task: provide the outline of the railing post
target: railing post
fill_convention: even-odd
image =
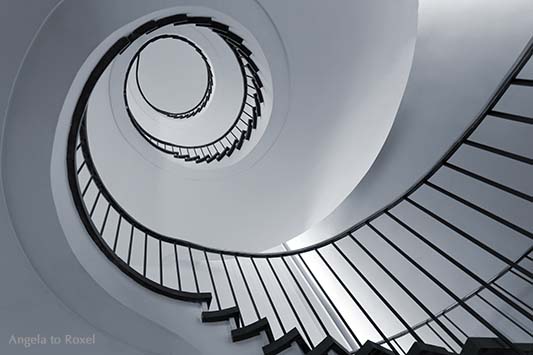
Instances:
[[[344,340],[350,347],[354,351],[359,349],[359,345],[355,341],[346,327],[337,315],[336,313],[312,281],[308,272],[304,268],[299,259],[293,256],[288,256],[296,266],[299,273],[305,281],[305,285],[311,292],[315,299],[317,299],[322,307],[329,317]],[[289,251],[291,250],[287,243],[283,243],[282,246],[285,251]]]

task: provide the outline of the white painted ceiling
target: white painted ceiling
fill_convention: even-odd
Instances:
[[[248,11],[237,17],[234,11],[231,18],[208,9],[195,9],[195,14],[202,13],[226,20],[248,31],[264,52],[272,75],[272,116],[263,137],[245,158],[229,166],[205,170],[192,169],[160,154],[140,138],[129,137],[114,124],[112,115],[98,114],[89,131],[94,157],[104,182],[119,203],[140,222],[161,233],[213,247],[232,250],[261,251],[275,246],[305,231],[331,213],[350,193],[371,167],[389,132],[404,92],[411,65],[416,37],[417,1],[387,1],[355,2],[347,0],[325,12],[322,1],[297,1],[266,1],[256,5],[256,12]]]

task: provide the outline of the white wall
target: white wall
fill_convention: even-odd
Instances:
[[[533,2],[526,0],[512,0],[503,2],[499,0],[421,0],[419,6],[418,36],[412,70],[400,108],[389,136],[376,161],[361,182],[336,210],[320,223],[289,242],[290,248],[298,248],[327,238],[341,232],[372,214],[397,198],[418,181],[438,161],[481,111],[533,34]],[[528,100],[522,100],[519,105],[529,105]]]

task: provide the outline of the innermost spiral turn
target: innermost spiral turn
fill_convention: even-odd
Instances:
[[[212,76],[210,67],[206,57],[194,43],[183,37],[166,35],[154,38],[143,46],[138,53],[134,69],[137,76],[137,85],[144,99],[154,110],[174,117],[185,118],[200,110],[208,101],[212,87]]]

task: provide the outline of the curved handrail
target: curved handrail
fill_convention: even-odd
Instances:
[[[136,85],[143,99],[153,110],[171,118],[182,119],[189,118],[199,113],[207,104],[211,96],[213,89],[213,75],[211,67],[207,58],[203,52],[195,43],[184,37],[176,35],[167,35],[169,34],[153,37],[142,46],[133,57],[132,62],[136,61],[135,78]],[[176,39],[184,42],[192,46],[202,59],[206,67],[207,77],[206,89],[200,101],[192,108],[183,112],[172,112],[160,109],[150,102],[143,91],[139,81],[139,68],[141,53],[147,46],[156,41],[167,38]]]
[[[262,317],[248,283],[250,276],[243,272],[241,263],[247,259],[253,266],[250,272],[254,272],[261,282],[262,290],[256,291],[265,293],[279,325],[286,335],[284,324],[268,289],[274,285],[264,280],[265,275],[257,266],[260,262],[267,263],[294,315],[309,344],[316,344],[306,332],[306,328],[295,309],[279,275],[272,264],[277,261],[285,264],[284,272],[293,287],[306,302],[323,334],[329,338],[329,327],[324,325],[304,289],[310,288],[323,297],[330,316],[352,348],[362,345],[354,331],[315,274],[316,268],[324,266],[382,337],[382,342],[396,352],[394,342],[399,337],[409,333],[416,341],[424,341],[416,330],[433,322],[438,325],[441,332],[455,344],[462,346],[462,342],[454,331],[439,319],[448,312],[459,307],[511,348],[512,340],[469,304],[470,299],[485,290],[526,318],[533,320],[531,308],[494,281],[511,272],[528,284],[532,284],[533,273],[519,263],[525,258],[532,260],[531,248],[517,259],[513,260],[426,207],[410,196],[423,185],[529,240],[533,238],[532,232],[428,180],[440,169],[449,169],[522,201],[533,202],[533,196],[456,165],[449,160],[462,145],[476,148],[480,153],[496,155],[517,163],[533,167],[533,159],[484,144],[470,139],[473,133],[488,116],[522,124],[533,124],[533,118],[495,111],[495,106],[511,85],[533,86],[533,80],[517,78],[518,73],[530,59],[533,52],[533,39],[529,44],[481,114],[431,171],[401,197],[371,216],[332,238],[302,249],[273,253],[247,253],[211,248],[162,235],[144,226],[125,211],[113,198],[100,177],[92,160],[86,129],[86,107],[93,88],[100,76],[116,55],[131,41],[125,37],[118,40],[102,58],[89,77],[83,89],[75,109],[67,146],[67,165],[69,182],[76,207],[90,236],[111,261],[137,282],[155,292],[174,298],[211,304],[213,293],[218,309],[222,308],[220,294],[224,292],[217,285],[221,280],[212,274],[213,261],[208,258],[208,253],[220,257],[235,306],[239,300],[234,289],[236,276],[247,286],[243,293],[253,303],[257,320]],[[451,253],[445,251],[426,238],[414,227],[397,216],[393,208],[404,204],[409,205],[490,255],[495,260],[508,266],[494,278],[487,281],[465,266]],[[389,248],[433,283],[435,288],[456,302],[437,314],[427,308],[420,296],[410,289],[385,265],[352,234],[364,227],[372,231],[373,235],[387,244]],[[393,222],[422,243],[427,250],[436,253],[481,286],[466,296],[460,297],[444,282],[435,277],[429,269],[423,266],[375,225],[374,221],[382,216]],[[418,306],[430,317],[424,322],[411,326],[391,305],[387,299],[367,278],[347,255],[341,241],[349,240],[370,258],[372,262]],[[403,325],[405,330],[394,335],[387,335],[359,302],[338,269],[323,253],[326,247],[334,250],[351,267],[349,271],[360,277]],[[181,286],[177,247],[188,250],[196,291],[185,291]],[[164,283],[162,255],[163,244],[174,248],[178,288],[172,287]],[[135,270],[130,264],[131,248],[134,234],[137,230],[144,235],[144,271]],[[146,276],[148,239],[155,241],[159,245],[158,282]],[[204,254],[212,292],[201,292],[195,267],[200,261],[193,259],[194,252]],[[131,230],[128,256],[119,256],[116,251],[122,220]],[[120,216],[113,245],[106,241],[103,235],[110,210]],[[93,216],[100,201],[104,201],[105,216],[99,229]],[[226,264],[233,259],[240,272],[232,278]],[[319,257],[320,265],[310,265],[306,260],[310,253]],[[85,169],[89,176],[82,189],[78,175]],[[91,200],[85,195],[91,186],[95,186],[97,196]],[[453,351],[454,347],[445,342],[448,349]],[[75,157],[80,149],[82,159]],[[502,305],[490,304],[496,309]],[[459,326],[452,324],[462,332]]]
[[[224,40],[236,58],[241,73],[243,84],[243,95],[240,107],[235,119],[229,128],[218,137],[206,143],[195,145],[184,145],[163,140],[151,134],[138,122],[129,106],[127,94],[128,79],[136,62],[138,68],[138,59],[142,50],[155,41],[165,38],[176,38],[184,40],[193,46],[200,54],[206,63],[209,72],[206,93],[210,95],[213,88],[213,78],[207,58],[193,42],[180,36],[168,34],[159,35],[152,38],[142,45],[133,56],[127,68],[123,86],[123,93],[126,111],[133,125],[145,140],[159,151],[187,161],[204,162],[208,163],[232,155],[235,150],[240,150],[245,140],[250,140],[253,131],[257,126],[257,122],[261,115],[261,106],[264,101],[262,91],[263,85],[259,75],[259,68],[252,58],[252,51],[245,46],[244,40],[230,30],[228,26],[215,21],[208,17],[192,17],[184,16],[176,25],[182,25],[193,24],[210,29]],[[209,97],[204,96],[193,112],[185,117],[190,117],[200,112],[207,104]],[[169,25],[168,21],[157,21],[144,32],[152,32],[156,29]],[[140,91],[145,102],[157,112],[173,117],[171,113],[155,108]],[[251,114],[246,111],[247,104],[251,109]],[[254,90],[249,94],[249,88]],[[241,123],[244,127],[238,127]]]

